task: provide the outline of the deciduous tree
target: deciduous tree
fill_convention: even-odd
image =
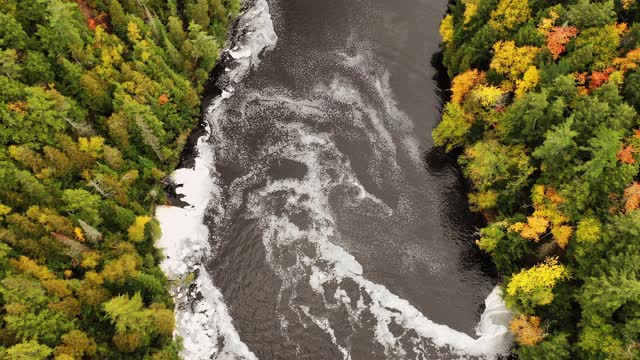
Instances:
[[[509,303],[525,311],[530,313],[538,306],[550,304],[554,299],[553,290],[554,286],[562,281],[567,280],[570,276],[568,271],[564,265],[560,264],[556,258],[548,258],[545,262],[515,274],[510,280],[507,287],[507,299]]]

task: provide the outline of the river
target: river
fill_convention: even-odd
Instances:
[[[178,312],[178,334],[185,337],[185,358],[278,359],[433,359],[492,357],[507,350],[511,341],[504,327],[509,315],[498,295],[490,267],[474,246],[477,218],[468,211],[463,185],[454,161],[435,152],[430,133],[439,120],[440,99],[431,58],[438,50],[438,26],[448,4],[443,0],[272,0],[259,0],[243,15],[226,63],[218,69],[217,92],[205,105],[206,134],[197,143],[198,157],[192,167],[173,174],[189,207],[182,209],[167,207],[157,210],[164,234],[160,242],[170,257],[164,267],[170,277],[194,273],[197,280],[174,286]]]

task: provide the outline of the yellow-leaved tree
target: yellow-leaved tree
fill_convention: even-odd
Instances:
[[[445,43],[449,42],[453,39],[454,33],[453,18],[451,14],[448,14],[442,21],[439,30],[439,32],[442,38]]]
[[[517,26],[528,22],[531,17],[531,11],[527,0],[500,0],[495,10],[491,12],[490,25],[497,30],[507,32],[514,30]]]
[[[513,82],[517,81],[531,66],[540,48],[529,46],[517,47],[514,41],[499,41],[493,45],[494,55],[489,67],[493,69],[498,73],[505,76],[505,77]],[[514,87],[512,83],[510,87]]]
[[[544,263],[539,264],[531,268],[523,270],[513,276],[510,280],[507,286],[506,297],[507,303],[517,308],[525,311],[531,313],[535,307],[550,304],[554,298],[553,289],[559,282],[569,279],[570,275],[568,269],[563,265],[559,263],[557,258],[554,257],[546,259]]]
[[[498,104],[504,93],[501,89],[494,86],[480,85],[473,89],[470,96],[475,100],[481,105],[486,108],[490,108],[495,106]]]
[[[516,88],[515,92],[516,98],[519,98],[532,89],[536,87],[540,80],[540,75],[538,69],[534,66],[530,66],[525,72],[522,78],[516,81]]]
[[[12,212],[12,208],[1,203],[0,204],[0,221],[2,221],[4,219],[4,215],[5,216]]]
[[[141,242],[145,239],[145,225],[151,221],[151,217],[147,216],[137,216],[133,224],[128,228],[128,232],[129,240],[136,243]]]
[[[99,136],[87,138],[83,137],[78,138],[79,147],[81,151],[89,153],[92,157],[96,158],[100,157],[104,145],[105,139]]]
[[[462,1],[465,7],[464,16],[464,24],[468,24],[471,20],[476,14],[478,10],[479,0],[464,0]]]
[[[453,102],[449,102],[445,107],[440,125],[433,131],[434,144],[437,146],[446,146],[447,150],[448,151],[457,146],[464,144],[465,138],[471,127],[473,122],[473,118],[467,114],[459,103]]]
[[[553,187],[537,184],[532,188],[532,197],[533,205],[535,210],[531,216],[527,217],[527,222],[517,222],[510,226],[509,230],[519,233],[524,238],[538,243],[551,226],[551,232],[557,245],[563,249],[567,246],[573,232],[573,228],[566,224],[570,220],[560,210],[562,204],[567,200],[559,195]]]
[[[578,244],[577,253],[581,255],[585,255],[587,253],[589,248],[599,241],[601,237],[602,227],[600,221],[596,218],[591,217],[587,217],[582,219],[578,222],[576,233],[576,240]]]

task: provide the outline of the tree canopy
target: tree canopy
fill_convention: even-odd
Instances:
[[[173,302],[168,290],[168,283],[158,265],[163,256],[152,245],[159,235],[157,222],[151,218],[156,205],[166,202],[162,181],[177,164],[189,134],[199,120],[201,92],[225,42],[228,24],[240,11],[240,0],[133,1],[129,0],[0,0],[0,309],[0,359],[177,359],[180,345],[172,337],[174,327]]]
[[[560,2],[525,0],[463,0],[452,4],[441,25],[443,61],[452,80],[450,101],[446,104],[441,122],[433,133],[435,144],[460,153],[459,162],[472,187],[469,197],[470,207],[486,216],[487,224],[479,233],[478,246],[490,255],[502,276],[506,302],[517,314],[509,325],[518,343],[515,352],[523,359],[640,359],[640,186],[639,166],[640,154],[640,71],[640,3],[632,0],[575,0]]]

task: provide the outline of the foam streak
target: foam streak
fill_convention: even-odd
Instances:
[[[233,83],[239,82],[251,69],[259,64],[259,56],[262,51],[273,48],[277,40],[266,0],[257,0],[252,2],[238,20],[236,38],[230,40],[237,45],[228,52],[232,60],[228,65],[224,77],[217,80],[222,84],[227,83],[206,113],[206,134],[199,139],[197,145],[198,155],[193,169],[178,169],[171,176],[174,183],[180,186],[177,191],[189,205],[183,208],[168,206],[157,207],[156,216],[160,223],[163,234],[156,246],[164,251],[166,258],[160,265],[173,284],[171,289],[176,305],[176,326],[175,335],[184,338],[184,348],[181,354],[184,358],[192,360],[219,359],[240,359],[253,360],[257,358],[240,339],[219,289],[214,286],[213,281],[204,266],[211,255],[211,248],[208,229],[203,223],[206,211],[212,206],[217,206],[217,213],[223,212],[220,202],[220,189],[217,183],[218,174],[213,169],[215,155],[212,146],[207,142],[213,133],[220,132],[215,110],[234,93]],[[185,279],[195,274],[195,281],[185,285]]]

